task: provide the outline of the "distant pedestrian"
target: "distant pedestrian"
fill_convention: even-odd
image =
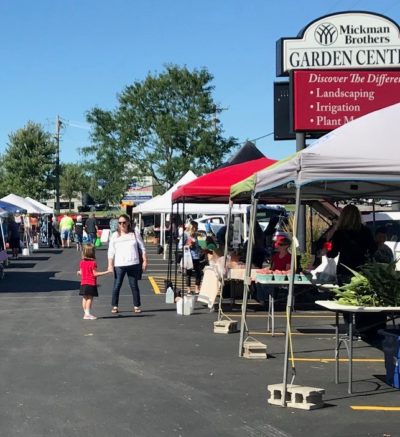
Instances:
[[[61,244],[62,244],[61,239],[60,228],[60,224],[55,215],[52,219],[52,231],[54,242],[54,246],[58,248],[60,248]]]
[[[140,292],[138,282],[141,277],[142,271],[147,269],[147,259],[145,247],[142,239],[140,233],[131,228],[130,220],[128,215],[123,214],[118,217],[118,231],[111,236],[108,252],[108,270],[114,272],[114,283],[112,295],[112,313],[118,313],[119,294],[125,274],[127,275],[133,298],[133,313],[141,313],[140,305],[141,307]]]
[[[14,259],[17,259],[20,249],[20,224],[16,222],[13,216],[8,217],[8,239],[9,245],[12,250],[12,254]]]
[[[78,215],[76,219],[76,222],[74,226],[74,236],[76,244],[77,251],[78,251],[82,250],[83,236],[83,229],[82,216]]]
[[[60,229],[62,241],[62,246],[63,248],[67,247],[69,248],[70,247],[72,231],[74,226],[74,222],[72,218],[66,214],[64,214],[64,215],[60,222]]]
[[[95,244],[95,243],[97,236],[98,227],[97,222],[95,215],[95,213],[92,213],[91,217],[88,218],[85,223],[85,230],[88,236],[88,240],[90,244],[91,243]]]
[[[110,273],[109,271],[97,272],[97,265],[95,255],[95,247],[91,244],[83,246],[82,259],[77,274],[81,276],[81,282],[79,295],[82,295],[82,306],[84,313],[83,320],[94,320],[98,318],[91,313],[91,311],[94,297],[98,297],[97,281],[97,277]]]
[[[114,216],[110,219],[109,225],[110,231],[110,236],[115,232],[118,230],[118,218]]]

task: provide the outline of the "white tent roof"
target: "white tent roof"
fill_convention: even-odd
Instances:
[[[35,206],[42,210],[44,214],[54,214],[54,210],[46,205],[36,200],[29,197],[25,197],[25,201],[26,200],[31,203]]]
[[[30,214],[43,214],[42,210],[25,199],[24,198],[14,194],[10,194],[0,199],[2,200],[10,203],[24,209]]]
[[[163,195],[157,196],[143,203],[132,209],[132,213],[140,213],[145,214],[156,213],[167,213],[171,212],[171,207],[172,203],[171,198],[172,194],[178,187],[187,183],[197,178],[197,177],[190,169],[180,180],[167,191]]]
[[[400,152],[398,134],[398,125],[400,121],[400,104],[396,104],[366,115],[346,124],[322,137],[310,146],[291,157],[281,161],[256,174],[255,192],[258,197],[266,199],[270,197],[293,198],[295,186],[300,186],[302,199],[314,199],[329,198],[333,199],[358,198],[400,199]]]

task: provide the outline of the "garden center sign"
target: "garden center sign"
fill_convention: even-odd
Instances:
[[[336,128],[352,120],[368,113],[400,102],[400,34],[398,25],[387,17],[367,12],[344,12],[334,14],[317,19],[302,30],[297,38],[283,38],[277,41],[277,76],[290,75],[290,94],[292,105],[290,113],[292,132],[325,132]]]
[[[297,38],[281,38],[277,43],[277,76],[284,76],[294,69],[356,69],[377,68],[381,69],[392,68],[400,68],[400,50],[399,27],[395,22],[384,16],[367,12],[344,12],[320,18],[309,24],[300,34]]]

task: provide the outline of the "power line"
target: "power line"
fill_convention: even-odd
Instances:
[[[264,135],[253,139],[248,139],[240,143],[239,144],[239,145],[243,145],[247,142],[249,141],[251,142],[255,142],[259,140],[270,136],[274,134],[274,132],[270,132],[270,133]]]

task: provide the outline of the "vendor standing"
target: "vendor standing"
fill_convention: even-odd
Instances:
[[[368,228],[362,224],[361,215],[357,207],[351,204],[344,207],[339,218],[336,229],[332,237],[331,245],[331,249],[327,254],[327,258],[334,258],[339,255],[337,270],[337,276],[338,284],[342,285],[350,282],[353,275],[347,267],[357,271],[362,265],[371,260],[376,250],[376,244],[372,234]],[[356,328],[361,329],[361,325],[370,324],[368,320],[361,320],[360,315],[356,315]],[[343,316],[347,327],[349,320],[349,314],[344,312]],[[367,314],[365,316],[370,318],[372,316]]]

